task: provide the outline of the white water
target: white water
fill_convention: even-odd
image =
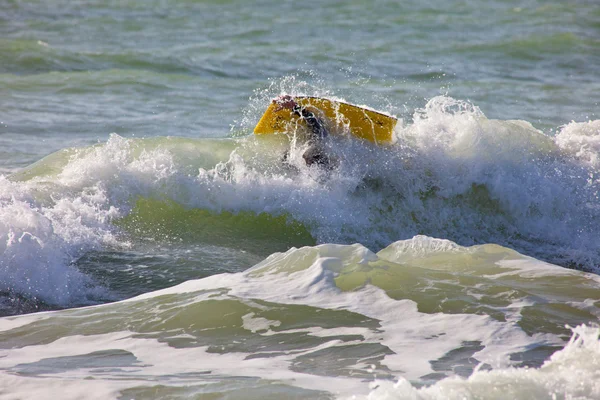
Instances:
[[[545,345],[562,346],[560,335],[545,332],[541,325],[535,334],[527,334],[519,325],[528,321],[527,310],[566,300],[574,307],[572,313],[563,308],[563,317],[578,319],[580,310],[597,309],[585,297],[586,290],[597,296],[598,277],[549,265],[492,245],[465,249],[447,241],[418,237],[413,240],[398,242],[376,255],[362,246],[321,245],[275,254],[244,273],[216,275],[120,302],[86,309],[51,312],[0,320],[0,333],[10,347],[0,350],[0,385],[9,399],[39,395],[42,385],[49,394],[61,393],[62,398],[78,398],[87,390],[98,390],[94,395],[97,399],[113,398],[126,389],[162,386],[173,390],[189,385],[203,393],[229,391],[218,382],[258,389],[257,398],[271,390],[269,382],[286,386],[289,394],[299,389],[324,391],[342,398],[510,398],[537,397],[594,398],[600,389],[597,382],[600,359],[599,327],[578,327],[570,343],[539,368],[514,368],[519,363],[510,357]],[[503,317],[480,313],[420,311],[437,291],[445,292],[451,301],[466,295],[450,289],[453,279],[474,278],[472,290],[480,290],[484,297],[479,301],[483,306],[495,297],[509,303],[496,309]],[[468,358],[479,365],[469,378],[449,377],[423,389],[416,386],[437,370],[432,367],[454,350],[467,350],[470,342],[480,343]],[[389,274],[392,289],[388,291],[366,282],[355,290],[343,291],[337,286],[364,273],[376,281],[378,274]],[[389,297],[397,290],[410,284],[411,275],[418,277],[416,300]],[[375,345],[388,350],[362,358],[359,350]],[[293,338],[298,341],[293,350],[281,351],[280,344]],[[312,369],[298,370],[297,366],[313,358],[319,360]],[[493,287],[495,281],[504,285],[515,282],[498,293]],[[329,365],[330,373],[317,372],[319,365]],[[560,286],[567,284],[575,294],[560,291]],[[333,312],[330,316],[319,317],[320,312]],[[42,344],[36,338],[39,333],[44,338]],[[528,290],[518,295],[522,286]],[[420,284],[429,280],[429,287]]]
[[[0,287],[65,307],[99,290],[70,264],[90,250],[127,249],[128,243],[116,238],[115,219],[127,215],[139,196],[173,200],[187,207],[221,211],[285,214],[306,226],[319,243],[361,243],[375,249],[419,233],[451,239],[463,245],[494,242],[504,244],[531,255],[558,263],[578,263],[580,267],[594,271],[600,260],[597,244],[600,210],[597,206],[599,183],[598,172],[598,121],[568,124],[554,137],[547,136],[524,121],[488,120],[476,106],[447,97],[435,97],[414,114],[412,122],[399,122],[396,145],[383,148],[343,138],[333,138],[329,146],[340,167],[329,175],[301,164],[301,146],[292,151],[292,167],[283,167],[277,162],[286,145],[282,138],[199,141],[164,138],[156,140],[135,140],[113,135],[106,143],[57,156],[47,162],[55,172],[25,181],[0,180],[0,244]]]
[[[403,378],[394,383],[387,381],[376,381],[371,384],[372,391],[366,396],[342,397],[348,399],[389,400],[399,399],[424,400],[442,399],[446,400],[495,399],[534,399],[538,400],[571,399],[596,399],[600,397],[600,327],[582,325],[572,329],[573,336],[565,348],[557,352],[539,368],[509,368],[490,371],[477,371],[467,379],[458,377],[445,379],[431,386],[423,388],[415,388],[410,382]]]

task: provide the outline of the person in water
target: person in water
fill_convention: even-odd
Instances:
[[[273,100],[273,103],[278,105],[277,111],[284,109],[290,110],[305,121],[310,130],[310,136],[308,140],[309,147],[303,154],[303,158],[307,166],[316,165],[331,168],[331,161],[325,152],[322,141],[328,136],[328,132],[323,123],[316,115],[305,107],[299,105],[292,96],[286,95],[282,95]],[[287,151],[283,158],[287,160]]]

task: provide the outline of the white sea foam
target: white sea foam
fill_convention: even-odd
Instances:
[[[565,348],[557,352],[539,368],[511,368],[488,371],[477,370],[468,378],[447,378],[431,386],[420,388],[413,386],[408,380],[401,378],[395,383],[387,381],[377,381],[371,384],[372,390],[367,396],[340,397],[344,399],[392,400],[397,399],[428,400],[442,399],[447,400],[462,399],[541,399],[600,399],[600,327],[582,325],[572,329],[573,337]]]
[[[130,142],[115,135],[105,145],[82,150],[74,155],[58,176],[42,177],[23,182],[12,182],[4,177],[0,177],[0,289],[39,299],[52,304],[64,305],[85,302],[92,298],[106,294],[102,289],[72,266],[73,262],[90,250],[99,250],[108,247],[122,248],[127,245],[115,237],[115,229],[110,222],[128,212],[131,197],[145,194],[161,185],[170,170],[168,153],[143,153],[135,158]]]
[[[518,296],[506,295],[514,303],[499,310],[506,316],[505,320],[474,313],[428,313],[419,311],[417,302],[406,299],[393,299],[383,290],[368,283],[350,292],[338,289],[336,278],[351,272],[379,268],[384,271],[392,266],[379,264],[394,257],[399,264],[412,258],[411,251],[422,252],[425,247],[450,248],[452,254],[473,254],[477,263],[468,263],[473,280],[486,279],[490,267],[502,271],[507,267],[494,264],[494,256],[502,253],[493,245],[489,252],[461,247],[447,241],[418,237],[410,241],[397,243],[377,255],[362,246],[320,245],[275,254],[244,273],[215,275],[144,295],[119,303],[76,311],[77,315],[95,320],[106,317],[130,320],[130,312],[159,324],[153,334],[146,326],[142,335],[131,324],[132,330],[96,334],[88,322],[65,336],[60,334],[47,343],[16,347],[0,350],[0,369],[26,371],[51,364],[54,359],[67,361],[69,357],[77,357],[70,368],[43,371],[43,386],[51,393],[63,386],[74,390],[65,394],[65,398],[77,398],[84,389],[99,387],[98,398],[112,398],[125,389],[158,385],[172,387],[209,385],[219,380],[235,381],[238,376],[254,377],[304,389],[325,391],[344,398],[462,398],[525,398],[532,393],[551,399],[553,394],[591,398],[598,392],[597,374],[600,352],[597,328],[577,328],[575,337],[565,349],[556,353],[542,368],[514,368],[510,355],[525,352],[541,345],[561,346],[563,342],[556,335],[540,333],[527,334],[519,326],[522,316],[512,308],[535,307],[537,299],[524,304]],[[186,329],[190,322],[174,318],[169,322],[169,332],[164,331],[156,317],[172,306],[179,310],[207,301],[222,301],[239,302],[257,311],[240,313],[238,325],[250,334],[264,337],[261,357],[254,357],[255,352],[235,351],[215,352],[205,345],[174,347],[154,334],[182,337],[178,328]],[[311,357],[321,352],[366,344],[377,344],[388,349],[379,362],[391,375],[399,377],[398,383],[379,379],[369,387],[362,378],[313,374],[293,368],[299,357]],[[305,327],[286,329],[286,323],[255,314],[274,307],[300,305],[329,310],[344,310],[378,322],[374,325],[344,326],[344,322],[329,321],[329,327],[312,326],[301,320]],[[433,372],[432,362],[464,346],[464,342],[477,342],[482,345],[470,357],[494,369],[490,371],[476,370],[470,378],[449,378],[422,389],[412,384]],[[1,384],[18,383],[6,394],[15,398],[38,393],[42,381],[35,375],[17,378],[4,371],[0,376]],[[554,279],[565,279],[554,266],[540,263],[534,267],[538,282],[528,288],[528,292],[548,291]],[[268,342],[293,334],[312,336],[321,339],[290,351],[274,351]],[[8,338],[13,328],[27,333],[29,323],[45,323],[32,315],[0,320],[0,328]],[[83,360],[93,355],[116,351],[132,355],[126,359],[115,357],[115,368],[102,370]],[[383,371],[360,359],[347,368],[375,377]],[[526,263],[520,266],[514,260],[508,268],[528,271],[534,261],[505,249],[512,256]],[[570,270],[574,290],[587,279],[583,273]],[[43,314],[48,323],[63,312]],[[423,258],[436,258],[440,251],[422,254]],[[593,307],[570,298],[575,307]],[[397,249],[407,249],[406,260]],[[448,267],[441,262],[437,267],[445,271]],[[339,340],[348,335],[355,336],[350,340]],[[445,277],[440,282],[444,288],[448,281]],[[464,296],[460,291],[447,296]],[[568,293],[557,293],[563,299]],[[542,305],[547,301],[539,298]]]
[[[276,327],[281,325],[281,321],[275,321],[269,320],[265,318],[259,317],[255,317],[254,313],[250,313],[242,316],[243,323],[243,327],[253,333],[260,331],[268,331],[271,326]]]
[[[187,207],[219,211],[283,214],[303,224],[319,243],[360,243],[377,250],[399,239],[410,238],[419,233],[453,240],[464,245],[495,242],[556,263],[577,263],[591,270],[600,260],[597,244],[600,210],[596,205],[600,183],[597,176],[597,122],[564,126],[555,141],[525,122],[489,120],[476,106],[444,96],[431,99],[424,108],[415,112],[412,123],[400,123],[396,131],[398,142],[393,146],[379,147],[359,141],[333,137],[327,144],[339,167],[331,173],[305,166],[301,157],[303,147],[299,144],[290,151],[291,166],[282,166],[278,160],[286,144],[258,138],[180,144],[165,138],[157,142],[128,139],[113,134],[106,143],[75,151],[56,173],[16,183],[3,178],[0,188],[3,251],[0,257],[0,278],[3,288],[65,306],[81,295],[86,279],[69,265],[90,250],[123,246],[115,238],[114,219],[127,215],[140,196],[174,201]],[[190,145],[198,150],[200,160],[196,169],[189,166]]]
[[[209,386],[218,377],[233,379],[237,376],[258,376],[270,381],[288,382],[306,389],[338,392],[338,388],[344,388],[344,392],[362,391],[361,382],[347,378],[323,377],[291,371],[288,367],[291,360],[302,353],[269,358],[248,358],[242,353],[227,353],[221,354],[212,352],[206,347],[175,349],[157,340],[133,337],[130,332],[116,332],[111,334],[87,336],[70,336],[47,345],[33,346],[9,352],[10,362],[0,360],[0,367],[9,367],[15,361],[23,365],[57,357],[67,357],[117,349],[134,354],[135,360],[134,364],[121,366],[113,371],[102,372],[94,369],[83,368],[45,375],[48,380],[45,393],[59,394],[65,399],[78,399],[85,390],[100,389],[95,398],[102,399],[114,398],[122,389],[149,386],[159,384],[177,387],[191,384]],[[39,377],[16,379],[12,376],[1,372],[0,380],[2,384],[18,383],[18,386],[3,386],[7,395],[14,398],[27,397],[40,391]],[[308,349],[307,354],[320,348],[320,347]],[[84,379],[94,375],[94,379]],[[205,379],[207,372],[212,374]]]
[[[595,120],[582,123],[572,122],[562,127],[556,136],[556,143],[563,150],[571,154],[584,163],[592,167],[594,172],[597,172],[600,167],[600,120]],[[589,177],[594,180],[594,175]]]
[[[530,337],[513,324],[503,324],[483,315],[461,314],[425,314],[417,311],[417,305],[411,300],[392,300],[381,289],[368,285],[358,291],[340,292],[333,279],[345,264],[373,262],[377,257],[361,246],[320,245],[314,250],[306,248],[273,255],[268,259],[242,274],[213,276],[200,281],[188,282],[179,286],[139,297],[130,301],[135,301],[164,294],[206,290],[221,287],[229,287],[229,295],[249,299],[260,299],[276,303],[309,305],[323,308],[348,310],[379,320],[381,324],[381,331],[364,334],[365,340],[381,343],[394,351],[393,355],[387,355],[382,363],[395,371],[403,371],[405,378],[416,379],[432,372],[430,362],[457,348],[465,341],[480,341],[485,347],[473,356],[496,368],[510,366],[509,355],[526,349],[535,344],[558,344],[557,338],[550,335],[536,334]],[[259,321],[261,328],[266,329],[277,322]]]
[[[91,203],[86,202],[79,197],[70,201],[64,197],[51,206],[46,206],[29,193],[30,185],[10,182],[4,178],[0,178],[0,287],[4,290],[35,297],[53,303],[64,304],[75,299],[81,300],[89,293],[97,292],[97,289],[84,287],[90,283],[89,279],[71,267],[70,263],[85,251],[92,249],[104,241],[110,240],[111,234],[106,224],[112,210],[101,212]]]

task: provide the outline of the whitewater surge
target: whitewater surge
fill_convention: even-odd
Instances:
[[[99,306],[0,319],[0,386],[7,397],[32,396],[43,386],[47,393],[60,393],[66,398],[75,398],[97,388],[96,399],[135,396],[152,398],[203,395],[260,398],[269,395],[306,398],[440,398],[464,395],[468,398],[504,398],[529,395],[593,398],[598,391],[596,382],[600,352],[597,327],[577,327],[573,334],[565,326],[600,317],[597,301],[600,281],[597,276],[546,264],[493,244],[465,248],[450,241],[421,237],[395,243],[375,254],[361,245],[318,245],[274,254],[245,272],[215,275],[123,301]]]
[[[80,301],[88,295],[98,291],[86,276],[74,269],[71,264],[86,251],[114,243],[107,221],[111,216],[113,209],[104,210],[96,206],[99,201],[101,207],[107,203],[101,194],[95,193],[90,196],[81,193],[73,199],[60,196],[55,203],[49,206],[35,197],[37,190],[30,185],[11,182],[4,178],[0,178],[0,247],[2,254],[0,259],[1,289],[3,293],[13,293],[28,297],[39,298],[54,304],[68,304],[74,301]]]
[[[472,104],[443,96],[431,99],[423,109],[416,110],[411,121],[399,121],[394,145],[382,147],[335,135],[326,144],[338,166],[331,174],[302,164],[303,144],[292,141],[289,164],[280,163],[281,155],[290,144],[284,135],[232,139],[188,139],[174,138],[128,139],[113,134],[108,141],[91,147],[59,151],[0,182],[2,254],[0,260],[2,291],[40,299],[48,303],[64,306],[107,295],[96,293],[101,286],[80,273],[79,259],[91,251],[128,251],[147,238],[166,243],[173,239],[193,241],[193,230],[188,236],[181,226],[171,226],[168,236],[159,225],[149,228],[151,211],[145,216],[136,212],[140,199],[149,199],[189,210],[204,210],[216,220],[241,213],[274,218],[269,224],[299,224],[280,242],[277,232],[253,242],[252,234],[236,235],[234,227],[225,224],[211,233],[219,237],[235,236],[243,249],[265,257],[263,241],[273,240],[272,252],[294,246],[294,235],[299,235],[297,244],[359,242],[377,251],[395,241],[421,234],[453,240],[459,244],[498,243],[544,260],[595,272],[600,259],[597,242],[600,213],[598,205],[598,122],[572,123],[562,128],[555,137],[546,136],[526,122],[490,120]],[[124,224],[118,221],[136,214]],[[163,221],[169,221],[168,210]]]
[[[539,368],[513,368],[488,371],[477,371],[467,378],[454,377],[445,379],[431,386],[416,389],[408,380],[401,378],[395,383],[387,381],[376,381],[371,384],[372,390],[366,397],[351,395],[351,399],[389,400],[396,399],[428,400],[441,399],[449,400],[458,399],[519,399],[523,398],[550,399],[564,398],[593,399],[600,397],[600,385],[598,380],[600,376],[600,327],[581,325],[573,329],[573,335],[565,348],[557,352]]]

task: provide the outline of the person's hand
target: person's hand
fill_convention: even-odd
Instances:
[[[297,108],[297,104],[292,96],[288,95],[282,95],[272,100],[272,104],[276,104],[279,106],[275,109],[275,113],[283,109],[293,110],[296,106]]]

